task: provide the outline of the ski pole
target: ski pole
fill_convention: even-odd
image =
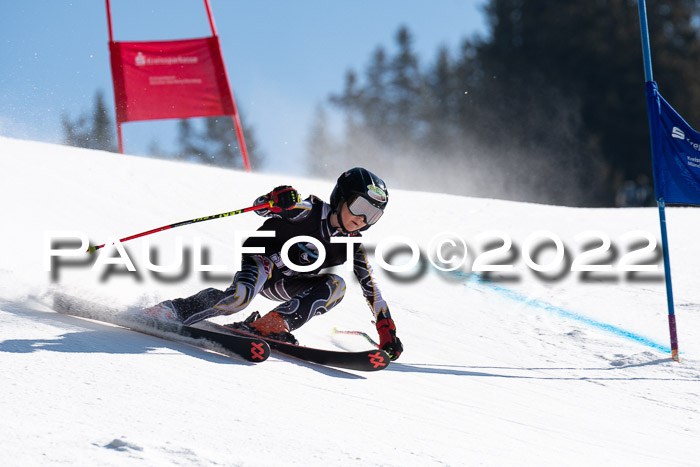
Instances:
[[[219,218],[227,217],[247,212],[270,208],[272,204],[270,202],[241,209],[225,213],[187,220],[164,226],[126,237],[119,240],[119,242],[124,242],[133,239],[145,236],[162,231],[182,226]],[[105,247],[105,244],[97,246],[90,246],[86,252],[91,253],[101,248]]]
[[[338,330],[335,326],[332,330],[332,334],[334,335],[339,334],[358,335],[363,337],[374,346],[378,348],[379,348],[379,345],[367,334],[363,332],[359,331],[350,331]]]

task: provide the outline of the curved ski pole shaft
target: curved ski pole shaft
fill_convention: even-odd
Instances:
[[[247,212],[260,210],[269,208],[272,205],[266,203],[228,212],[184,221],[160,227],[123,238],[118,241],[123,242],[173,228],[205,221],[215,219],[227,217]],[[91,253],[106,246],[106,244],[95,246],[91,246],[87,249],[87,253]]]
[[[339,334],[354,335],[362,336],[363,337],[375,347],[379,348],[379,344],[374,341],[368,334],[360,331],[352,331],[338,330],[335,326],[332,330],[332,334],[335,335]]]

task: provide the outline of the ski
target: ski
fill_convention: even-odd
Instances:
[[[191,326],[181,325],[179,328],[179,334],[199,339],[205,339],[214,342],[231,351],[251,362],[261,362],[267,360],[270,354],[270,346],[265,340],[256,336],[245,336],[233,335],[203,328],[209,323],[197,323]]]
[[[355,352],[339,351],[307,347],[264,337],[227,326],[223,326],[209,321],[204,321],[188,326],[173,322],[162,321],[143,315],[125,316],[119,312],[79,298],[60,294],[54,294],[53,309],[60,313],[113,324],[135,331],[167,339],[169,333],[198,340],[203,340],[215,343],[249,361],[255,363],[264,361],[270,356],[270,349],[306,361],[327,366],[360,371],[377,371],[385,369],[390,364],[390,357],[385,351],[378,349]]]
[[[340,351],[321,349],[297,345],[246,332],[226,325],[222,326],[212,323],[207,323],[223,331],[237,335],[249,337],[258,337],[266,341],[272,350],[313,363],[334,367],[362,371],[378,371],[387,368],[390,362],[390,357],[385,351],[377,349],[355,352]]]
[[[256,336],[237,335],[223,332],[210,328],[212,323],[197,323],[192,326],[187,326],[174,322],[166,322],[151,318],[146,315],[140,316],[135,315],[127,316],[119,312],[82,299],[61,294],[54,294],[53,308],[56,312],[73,316],[90,319],[116,325],[138,332],[166,339],[170,338],[167,334],[173,334],[194,339],[195,342],[204,340],[216,344],[250,362],[256,363],[264,361],[270,356],[270,345],[264,340]]]

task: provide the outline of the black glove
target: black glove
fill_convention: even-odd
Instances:
[[[376,322],[376,326],[380,340],[379,347],[388,353],[392,361],[397,360],[404,349],[400,340],[396,335],[396,327],[394,321],[390,318],[384,318]]]
[[[270,203],[270,210],[273,212],[278,213],[285,210],[293,209],[301,199],[297,190],[290,186],[278,186],[266,195],[265,199]]]

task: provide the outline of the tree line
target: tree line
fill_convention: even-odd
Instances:
[[[325,106],[319,110],[310,138],[310,155],[318,175],[331,175],[348,162],[373,168],[398,179],[404,188],[577,206],[608,206],[620,204],[620,191],[631,183],[648,192],[652,177],[640,31],[636,0],[557,1],[489,0],[484,6],[489,32],[486,36],[465,38],[457,51],[442,47],[429,65],[421,64],[412,47],[412,33],[404,26],[397,31],[393,53],[380,46],[372,53],[364,72],[347,71],[343,89],[329,98],[328,105],[341,111],[344,119],[342,135],[333,134]],[[647,8],[655,77],[661,93],[690,123],[700,120],[700,83],[695,74],[700,71],[699,2],[694,0],[647,0]],[[653,195],[641,198],[637,204],[653,203]]]

